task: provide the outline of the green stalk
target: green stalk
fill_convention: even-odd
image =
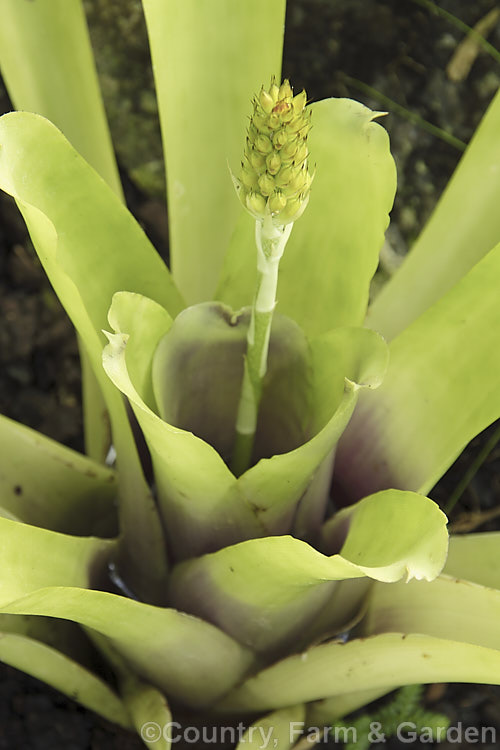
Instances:
[[[267,364],[271,329],[276,300],[279,264],[292,229],[293,222],[281,227],[274,227],[270,213],[263,220],[257,219],[255,233],[257,256],[258,280],[247,337],[247,349],[245,359],[243,381],[237,415],[235,444],[231,468],[237,477],[249,468],[254,446],[258,415],[258,410],[262,392],[262,383],[267,371]]]

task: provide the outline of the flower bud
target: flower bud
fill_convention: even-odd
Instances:
[[[255,218],[263,220],[270,213],[274,226],[282,226],[293,221],[301,215],[308,201],[311,179],[308,169],[307,135],[310,128],[310,111],[306,108],[307,100],[305,90],[295,96],[287,79],[279,87],[273,78],[268,90],[262,88],[254,100],[254,111],[250,121],[244,158],[239,178],[234,180],[241,202]]]
[[[294,112],[291,106],[289,109],[283,111],[281,116],[282,120],[284,123],[288,123],[292,120],[294,116]]]
[[[300,114],[304,108],[306,104],[307,98],[305,90],[301,90],[303,91],[292,99],[292,107],[294,113]]]
[[[305,122],[303,117],[299,116],[295,116],[288,124],[288,131],[296,136],[300,129],[304,126]]]
[[[279,114],[274,112],[273,112],[269,115],[268,126],[271,130],[276,130],[280,127],[281,123],[281,119]]]
[[[279,89],[278,100],[285,100],[293,97],[293,92],[289,83],[289,82],[286,78],[285,80],[281,85]]]
[[[287,204],[287,200],[285,196],[281,192],[276,190],[269,198],[268,204],[270,210],[272,214],[278,213],[284,209]]]
[[[273,134],[272,138],[272,142],[274,149],[278,150],[282,148],[282,147],[286,145],[288,139],[286,131],[283,128]]]
[[[266,172],[258,180],[258,186],[260,190],[261,195],[267,197],[274,191],[275,186],[275,182],[273,177]]]
[[[247,168],[243,168],[241,172],[241,176],[240,177],[241,181],[245,187],[249,190],[254,190],[257,186],[258,179],[257,175],[254,170]]]
[[[285,219],[284,223],[288,223],[297,219],[302,213],[306,205],[307,205],[308,197],[303,200],[298,198],[288,199],[285,208],[280,212],[280,216]]]
[[[286,187],[295,175],[295,171],[292,165],[280,170],[279,174],[276,177],[276,186],[282,188]]]
[[[271,84],[269,91],[270,96],[273,100],[273,107],[276,102],[277,102],[279,93],[279,88],[276,84],[273,78]]]
[[[280,169],[281,165],[281,160],[279,154],[275,151],[271,152],[266,159],[266,168],[270,175],[276,175]]]
[[[289,182],[287,186],[287,190],[290,195],[294,195],[298,193],[302,193],[306,189],[307,185],[307,181],[308,175],[307,171],[302,170],[295,175]]]
[[[257,113],[253,115],[252,121],[255,127],[259,132],[264,134],[268,134],[272,129],[270,124],[269,117],[264,114]]]
[[[249,156],[249,160],[251,165],[258,174],[259,174],[265,169],[266,165],[266,157],[262,154],[257,151],[252,150]]]
[[[260,194],[253,192],[255,193],[249,193],[246,197],[246,204],[251,213],[256,214],[264,213],[266,206],[266,201]]]
[[[307,136],[309,132],[311,127],[311,123],[310,122],[306,122],[300,129],[297,133],[298,138],[301,139],[305,139]]]
[[[256,150],[263,154],[269,154],[273,149],[272,143],[268,137],[264,135],[260,135],[255,139],[255,143],[254,143]]]
[[[261,106],[263,110],[266,114],[270,114],[273,108],[275,102],[270,94],[262,88],[259,97],[259,101]]]
[[[296,140],[293,140],[286,144],[285,144],[280,153],[280,157],[283,163],[293,161],[298,150],[298,145]]]
[[[307,159],[308,153],[307,145],[306,141],[302,141],[304,142],[300,143],[294,156],[294,160],[296,164],[301,164]]]

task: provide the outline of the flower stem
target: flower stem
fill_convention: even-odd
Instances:
[[[247,349],[244,364],[243,380],[236,422],[236,434],[231,469],[237,477],[249,468],[251,461],[255,439],[259,406],[262,390],[262,382],[267,370],[267,363],[273,314],[276,303],[276,294],[279,264],[294,223],[279,227],[274,227],[270,213],[263,220],[256,220],[256,234],[258,278],[255,299],[252,307],[251,318],[247,336]]]

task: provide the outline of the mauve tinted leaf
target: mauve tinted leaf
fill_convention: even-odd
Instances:
[[[500,416],[500,389],[498,385],[498,373],[500,369],[500,306],[498,302],[498,280],[500,276],[500,245],[497,245],[445,295],[391,342],[389,366],[382,387],[368,398],[362,393],[356,411],[338,446],[335,475],[353,501],[371,492],[392,487],[428,493],[470,440]]]
[[[216,448],[227,464],[230,460],[234,441],[236,416],[243,374],[243,365],[250,314],[249,309],[236,313],[220,303],[205,303],[188,308],[179,315],[160,342],[154,356],[153,383],[160,414],[164,420],[176,427],[190,431]],[[274,317],[271,335],[268,368],[263,385],[263,393],[258,423],[254,461],[292,450],[307,440],[310,417],[310,400],[311,380],[308,344],[302,332],[293,321],[278,315]]]
[[[339,554],[325,556],[300,540],[287,536],[281,536],[250,540],[180,564],[173,569],[169,582],[170,597],[175,606],[212,622],[239,641],[260,652],[276,652],[296,641],[297,637],[326,604],[335,590],[335,581],[366,576],[391,583],[405,576],[432,579],[441,571],[446,558],[448,537],[446,527],[447,518],[432,501],[417,494],[392,490],[369,496],[352,508],[349,532]]]

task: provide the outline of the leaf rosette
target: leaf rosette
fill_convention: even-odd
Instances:
[[[376,331],[362,327],[395,188],[395,171],[386,133],[374,120],[379,115],[353,100],[332,99],[308,105],[304,93],[293,96],[288,83],[262,90],[256,99],[242,169],[237,179],[241,202],[256,218],[270,218],[280,227],[299,218],[283,256],[251,465],[238,476],[229,469],[256,271],[251,224],[235,198],[225,167],[240,151],[248,93],[277,68],[285,5],[260,2],[233,6],[237,19],[215,53],[204,27],[217,18],[216,28],[227,29],[225,3],[175,5],[145,0],[167,154],[172,262],[171,273],[115,194],[48,119],[24,111],[0,118],[0,187],[16,199],[46,272],[79,333],[88,381],[92,383],[89,449],[91,460],[4,419],[0,420],[0,444],[7,468],[0,476],[0,658],[46,680],[126,728],[170,721],[170,704],[186,715],[221,724],[271,711],[258,725],[275,728],[281,747],[290,748],[289,722],[326,723],[406,682],[453,680],[499,681],[497,538],[452,539],[448,564],[446,516],[424,495],[466,442],[499,413],[495,338],[500,327],[496,291],[500,254],[487,235],[478,264],[452,288],[438,281],[437,301],[427,306],[402,277],[371,311],[389,329],[410,297],[415,321],[388,345]],[[51,17],[44,5],[17,6],[8,15],[27,14],[19,28],[30,32]],[[106,411],[117,456],[116,469],[102,466],[104,438],[101,405]],[[96,167],[105,167],[100,152],[80,143],[78,127],[70,138]],[[56,109],[49,114],[68,133],[67,113]],[[207,112],[205,140],[198,137],[199,112]],[[186,45],[186,29],[199,28],[195,45]],[[113,683],[102,673],[102,656],[116,675]],[[238,77],[232,75],[230,60],[246,61]],[[203,84],[198,79],[206,58],[212,61]],[[73,9],[60,23],[81,24]],[[250,54],[265,29],[258,61]],[[311,189],[309,148],[317,166]],[[478,369],[469,353],[489,365]],[[481,623],[468,614],[481,611]]]
[[[6,545],[3,569],[11,572],[11,586],[3,591],[2,610],[7,615],[47,616],[83,624],[126,683],[131,672],[175,701],[193,707],[211,705],[263,664],[350,626],[361,615],[367,580],[394,581],[403,577],[434,578],[444,563],[447,544],[445,517],[431,501],[413,493],[390,491],[368,497],[341,517],[341,527],[324,526],[330,503],[330,478],[336,445],[352,414],[360,392],[378,387],[387,366],[387,346],[379,335],[367,329],[341,325],[317,332],[300,305],[294,317],[275,316],[252,466],[238,478],[228,468],[227,457],[234,434],[234,421],[249,314],[244,308],[235,313],[225,302],[206,302],[180,310],[180,298],[167,274],[159,289],[155,255],[116,200],[55,129],[40,117],[20,114],[6,116],[2,132],[2,183],[15,195],[37,241],[45,247],[45,264],[88,346],[95,365],[101,355],[96,341],[102,329],[111,327],[99,379],[107,394],[110,384],[127,397],[152,459],[158,526],[165,529],[170,572],[163,575],[163,607],[128,599],[124,592],[134,588],[129,557],[122,557],[126,515],[121,517],[121,536],[115,541],[73,537],[4,520]],[[94,185],[95,203],[87,207],[97,250],[105,241],[109,248],[124,241],[132,248],[128,282],[116,277],[112,253],[105,260],[103,270],[90,286],[84,283],[89,259],[80,253],[82,208],[62,210],[58,193],[88,181]],[[127,443],[123,407],[110,391],[109,406],[117,442],[119,475],[128,457],[134,462],[134,441]],[[333,99],[323,123],[343,127],[334,110],[360,124],[359,137],[364,140],[371,113]],[[39,561],[49,554],[55,564],[39,566],[39,576],[29,575],[31,556],[14,557],[19,530],[32,536],[31,548]],[[101,590],[108,566],[119,572],[126,586],[122,593]],[[18,180],[31,148],[38,167],[32,178]],[[106,322],[103,318],[102,294],[116,287]],[[54,162],[59,165],[58,190],[47,193],[44,181],[53,179]],[[382,211],[374,225],[373,251],[387,217]],[[108,697],[105,711],[116,719],[115,699]],[[40,159],[41,143],[52,143],[45,160]],[[24,153],[9,149],[9,141],[23,144]],[[144,524],[135,494],[134,517]],[[120,286],[137,286],[143,280],[140,291],[120,291]],[[363,295],[362,278],[350,294]],[[332,141],[326,136],[327,161]],[[306,334],[301,326],[305,323],[314,329]],[[319,149],[323,130],[319,116]],[[49,663],[53,653],[43,652]]]

